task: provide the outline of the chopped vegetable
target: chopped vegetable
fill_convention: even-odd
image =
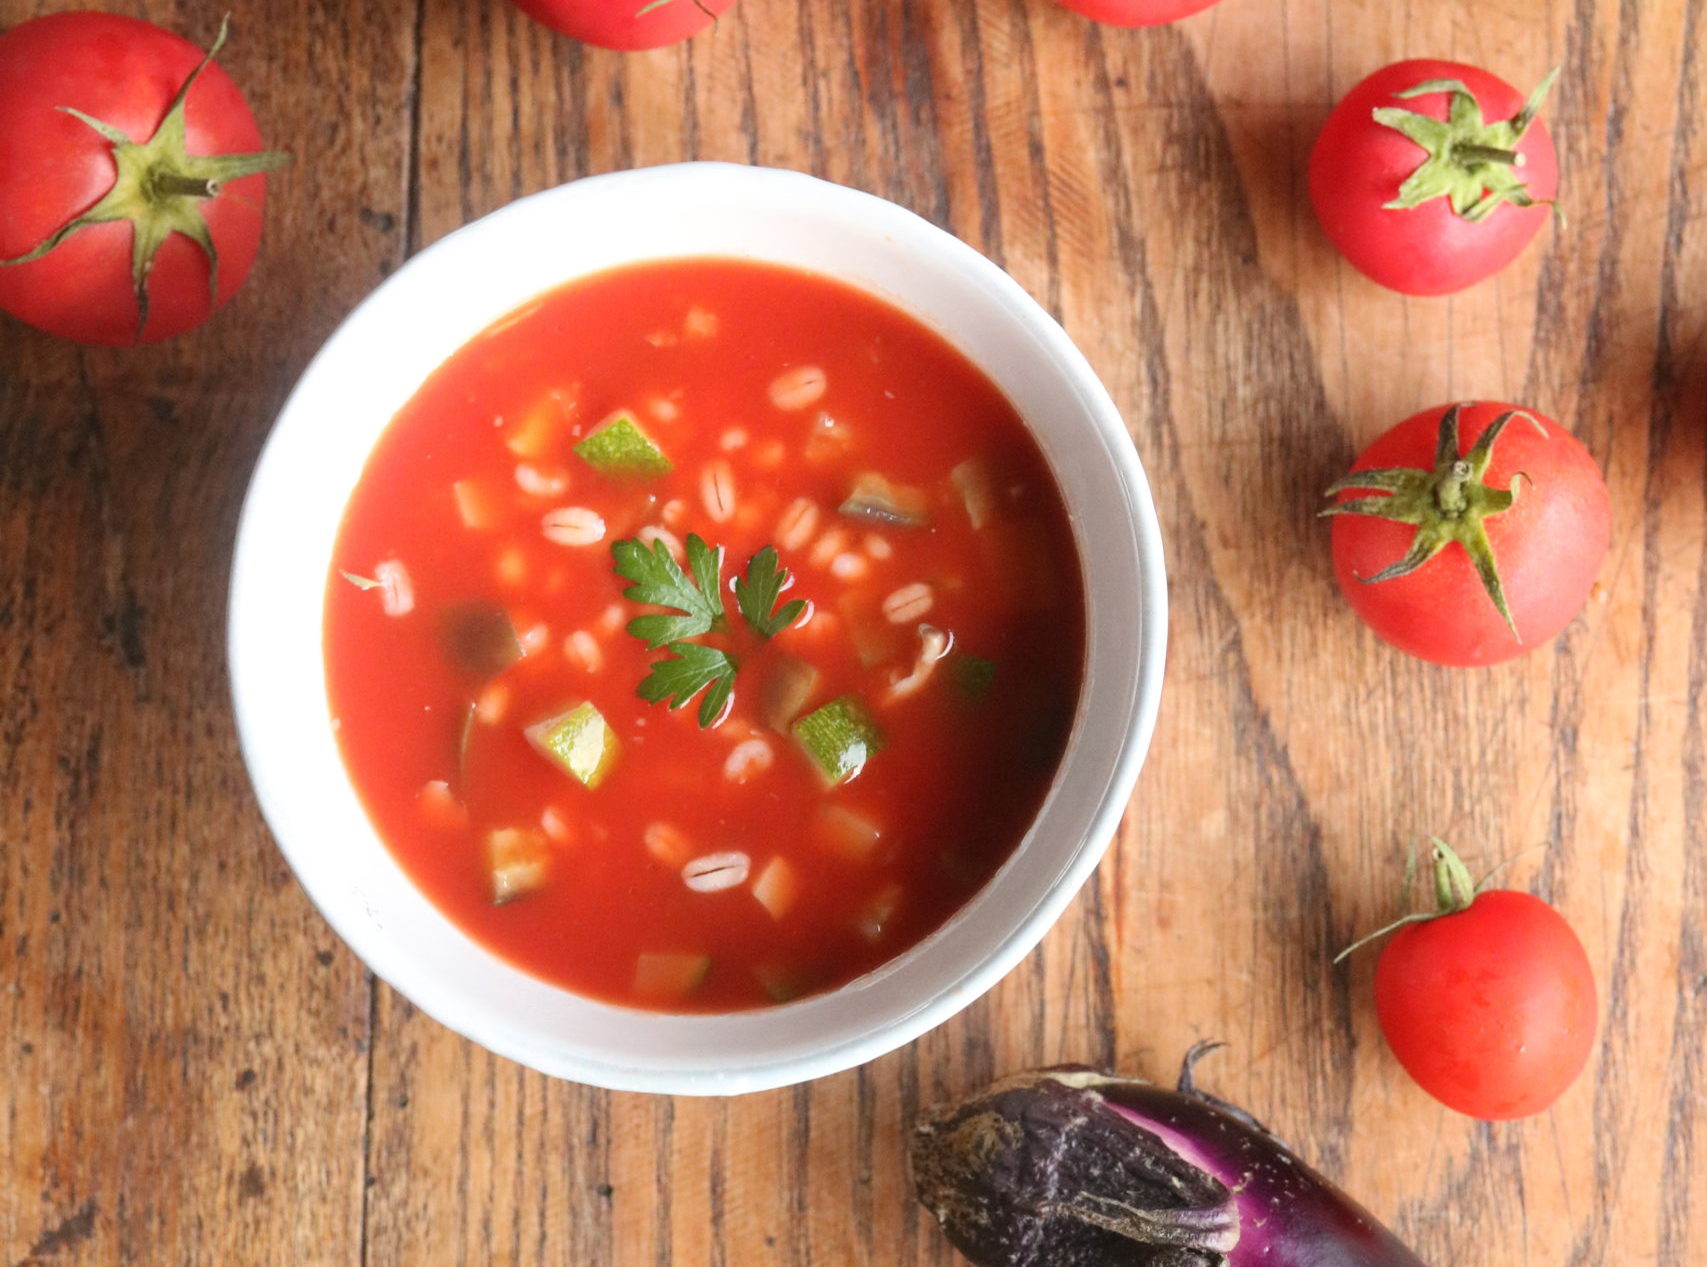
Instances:
[[[560,428],[567,422],[575,404],[573,395],[558,389],[552,389],[544,394],[506,433],[504,440],[506,447],[519,458],[532,459],[549,456]]]
[[[980,458],[970,458],[953,468],[949,479],[961,497],[973,530],[981,529],[994,518],[995,510],[995,495],[987,466]]]
[[[871,668],[897,658],[903,651],[903,637],[900,630],[885,618],[877,597],[868,591],[855,590],[843,594],[836,604],[836,609],[843,619],[863,668]]]
[[[510,902],[541,887],[545,880],[549,853],[545,840],[539,833],[523,829],[507,828],[490,832],[487,837],[492,899],[494,905]]]
[[[782,856],[772,858],[752,885],[752,895],[776,919],[781,920],[793,906],[799,895],[800,879],[798,871]]]
[[[756,965],[753,971],[754,976],[769,998],[776,1003],[785,1003],[801,996],[810,988],[810,976],[805,971],[772,963]]]
[[[479,604],[464,604],[446,610],[440,617],[440,635],[451,658],[459,668],[483,678],[495,676],[521,658],[523,649],[508,613],[502,609]]]
[[[1186,1056],[1177,1091],[1076,1066],[1016,1074],[965,1100],[925,1111],[914,1125],[910,1161],[917,1194],[953,1244],[977,1267],[1165,1267],[1424,1267],[1419,1259],[1369,1213],[1309,1167],[1247,1113],[1195,1089],[1192,1064],[1210,1045],[1199,1045]]]
[[[784,604],[779,610],[775,604],[792,580],[788,569],[780,566],[776,549],[767,545],[750,559],[745,577],[735,579],[734,592],[740,612],[750,627],[762,637],[768,639],[788,628],[797,620],[805,607],[805,601],[797,599]]]
[[[682,953],[642,953],[637,960],[634,987],[636,994],[653,1001],[681,1000],[692,994],[705,980],[711,965],[710,957],[704,954]]]
[[[619,747],[616,735],[597,708],[590,702],[584,702],[571,710],[527,728],[526,735],[535,748],[565,772],[591,790],[596,790],[608,775],[617,758]]]
[[[874,942],[880,940],[891,925],[904,893],[900,884],[890,884],[878,892],[868,903],[856,920],[856,929],[867,939]]]
[[[900,526],[922,526],[929,521],[928,500],[923,492],[915,488],[892,483],[879,474],[867,472],[857,478],[848,496],[838,509],[841,514],[870,522]]]
[[[630,413],[618,410],[575,446],[574,452],[600,473],[615,478],[633,479],[658,477],[672,472],[673,464],[663,451],[646,433]]]
[[[488,530],[497,526],[502,517],[502,511],[497,497],[490,487],[478,480],[464,479],[453,483],[452,490],[459,516],[466,527],[478,531]]]
[[[614,542],[612,549],[617,574],[633,583],[623,593],[633,601],[674,609],[678,615],[649,614],[635,618],[627,627],[629,633],[645,641],[650,649],[726,627],[720,580],[722,550],[713,550],[699,536],[689,534],[685,551],[693,577],[686,575],[662,539],[654,541],[650,550],[637,540],[627,539]]]
[[[649,703],[667,702],[672,711],[682,708],[701,692],[705,692],[697,715],[701,729],[713,727],[723,718],[731,701],[738,664],[732,657],[718,649],[688,642],[672,642],[668,649],[674,657],[656,661],[636,692]]]
[[[785,732],[806,706],[817,687],[821,676],[818,669],[808,662],[793,656],[782,656],[773,663],[763,683],[760,714],[766,725],[779,732]]]
[[[997,670],[996,662],[977,656],[956,651],[946,658],[943,668],[948,679],[958,692],[968,700],[976,702],[985,698],[993,685]]]
[[[864,863],[872,859],[882,838],[882,829],[867,816],[843,805],[832,803],[824,806],[815,814],[810,829],[814,842],[852,861]]]
[[[857,698],[847,695],[835,699],[797,721],[793,728],[794,735],[801,747],[830,784],[838,784],[857,777],[870,757],[881,751],[884,741],[880,730]]]

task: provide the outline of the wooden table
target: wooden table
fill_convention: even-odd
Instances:
[[[1016,1067],[1076,1058],[1166,1077],[1194,1038],[1228,1039],[1204,1079],[1262,1116],[1442,1267],[1707,1262],[1706,857],[1699,838],[1707,800],[1706,218],[1707,5],[1698,0],[1231,1],[1172,30],[1099,30],[1041,0],[744,0],[716,31],[675,50],[622,58],[559,40],[495,0],[239,3],[226,65],[294,166],[274,181],[262,260],[234,306],[194,336],[135,351],[87,350],[0,325],[0,1264],[943,1264],[951,1256],[907,1191],[903,1129],[918,1107]],[[1172,644],[1160,732],[1116,848],[1045,945],[984,1000],[904,1051],[811,1086],[720,1103],[617,1095],[546,1080],[463,1042],[371,978],[311,909],[259,820],[235,746],[222,657],[225,574],[244,482],[281,397],[344,312],[417,248],[519,195],[596,171],[711,157],[800,168],[899,200],[994,256],[1062,319],[1121,404],[1156,491],[1170,555]],[[1615,547],[1590,608],[1557,644],[1494,672],[1445,672],[1408,661],[1363,633],[1333,589],[1317,497],[1363,442],[1415,408],[1473,394],[1527,401],[1573,426],[1608,472]],[[1519,1125],[1475,1125],[1425,1099],[1382,1048],[1370,1006],[1371,956],[1334,969],[1331,954],[1389,912],[1406,839],[1433,830],[1562,906],[1585,938],[1603,991],[1604,1022],[1590,1072],[1551,1113]],[[1497,280],[1451,300],[1408,301],[1368,284],[1334,257],[1307,209],[1302,167],[1328,104],[1378,63],[1421,53],[1475,59],[1523,86],[1563,64],[1552,103],[1570,219]],[[207,42],[228,0],[115,3]],[[66,5],[0,0],[0,25]]]

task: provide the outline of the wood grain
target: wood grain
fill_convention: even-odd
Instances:
[[[1692,1264],[1707,1260],[1707,1169],[1695,1155],[1707,1118],[1707,853],[1707,433],[1707,17],[1702,0],[1230,1],[1176,28],[1134,33],[1090,26],[1043,0],[745,0],[710,33],[676,50],[620,57],[559,40],[495,0],[426,0],[395,6],[239,3],[227,65],[294,166],[274,181],[261,265],[235,305],[202,332],[159,349],[87,352],[0,324],[0,1053],[0,1263],[946,1264],[951,1257],[906,1191],[903,1129],[917,1107],[1018,1066],[1078,1058],[1164,1077],[1194,1038],[1229,1040],[1205,1079],[1263,1117],[1440,1265]],[[616,1095],[546,1080],[465,1043],[371,980],[312,911],[266,837],[237,759],[222,673],[222,587],[242,484],[279,400],[339,315],[409,253],[516,196],[586,174],[690,157],[792,166],[895,198],[999,260],[1066,324],[1121,404],[1156,491],[1169,549],[1173,645],[1156,748],[1107,864],[1040,949],[984,1000],[902,1052],[807,1087],[719,1103]],[[1359,629],[1333,590],[1315,499],[1361,444],[1415,408],[1471,394],[1529,401],[1576,429],[1606,470],[1614,505],[1614,550],[1590,608],[1556,645],[1494,672],[1450,673],[1402,660]],[[1520,1125],[1478,1126],[1428,1102],[1383,1050],[1369,1004],[1371,961],[1331,968],[1331,952],[1386,915],[1406,839],[1433,830],[1562,906],[1585,937],[1603,990],[1603,1030],[1589,1075],[1550,1113]],[[1562,154],[1567,222],[1496,280],[1449,300],[1406,301],[1338,262],[1310,219],[1301,175],[1314,132],[1334,99],[1377,64],[1411,54],[1475,59],[1520,85],[1564,66],[1549,114]],[[205,39],[225,5],[186,0],[124,7]],[[0,0],[0,24],[58,6]]]

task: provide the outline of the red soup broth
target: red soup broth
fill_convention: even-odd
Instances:
[[[349,773],[376,828],[408,875],[455,924],[503,959],[549,982],[605,1001],[666,1011],[734,1011],[831,989],[879,966],[941,927],[1009,858],[1040,807],[1059,763],[1081,690],[1085,634],[1081,571],[1063,499],[1035,442],[1001,391],[941,337],[880,299],[817,275],[746,262],[689,259],[620,268],[555,289],[477,336],[437,370],[383,433],[349,502],[328,581],[325,650],[333,721]],[[612,547],[639,540],[648,568],[686,558],[692,536],[705,542],[723,617],[654,650],[626,628],[636,617],[683,613],[629,598]],[[735,667],[729,700],[650,703],[637,692],[658,665],[680,669],[683,655]],[[790,575],[763,630],[744,617],[731,583],[768,546]],[[685,605],[714,605],[699,588]]]

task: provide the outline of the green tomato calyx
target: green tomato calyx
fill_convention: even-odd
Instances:
[[[1357,579],[1372,584],[1412,574],[1455,541],[1464,549],[1488,595],[1514,637],[1522,642],[1504,592],[1485,520],[1508,510],[1515,502],[1522,473],[1514,477],[1508,489],[1493,488],[1484,482],[1496,441],[1513,418],[1525,418],[1546,434],[1539,420],[1524,411],[1508,410],[1495,418],[1468,452],[1460,455],[1459,420],[1463,405],[1452,405],[1440,420],[1434,469],[1389,468],[1353,472],[1330,486],[1325,495],[1331,497],[1352,490],[1367,490],[1376,494],[1335,503],[1320,512],[1321,516],[1364,515],[1417,526],[1408,553],[1374,575]]]
[[[1411,911],[1413,893],[1418,866],[1418,858],[1414,842],[1409,848],[1401,907],[1408,912],[1385,926],[1359,939],[1336,955],[1333,962],[1337,964],[1359,949],[1410,925],[1427,922],[1466,911],[1480,894],[1488,888],[1499,867],[1478,882],[1473,881],[1465,864],[1452,847],[1438,836],[1430,836],[1437,908],[1431,911]]]
[[[189,91],[226,42],[229,21],[226,17],[211,48],[183,82],[151,138],[137,143],[117,128],[70,106],[59,107],[110,141],[117,177],[103,197],[24,255],[0,261],[0,266],[26,263],[48,255],[71,235],[91,225],[127,221],[133,226],[131,275],[138,308],[136,335],[140,339],[148,318],[148,278],[161,245],[176,232],[198,245],[208,258],[211,301],[218,301],[218,253],[199,204],[220,195],[226,183],[275,168],[289,160],[289,154],[274,152],[225,155],[196,155],[186,152],[185,105]]]
[[[1453,213],[1474,223],[1484,220],[1503,204],[1524,207],[1537,205],[1520,173],[1526,158],[1515,148],[1535,119],[1559,72],[1557,67],[1547,75],[1512,119],[1485,123],[1479,102],[1463,82],[1455,79],[1428,80],[1395,95],[1403,99],[1444,92],[1450,95],[1447,120],[1387,105],[1373,109],[1374,121],[1401,133],[1422,148],[1428,156],[1403,182],[1396,198],[1384,205],[1387,209],[1408,210],[1437,197],[1448,197]],[[1555,206],[1550,199],[1539,205]]]

